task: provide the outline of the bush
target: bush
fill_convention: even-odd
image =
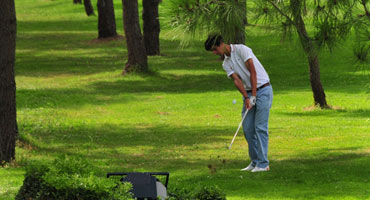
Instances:
[[[218,186],[208,186],[210,187],[204,186],[199,191],[195,193],[195,199],[200,200],[226,200],[226,196]]]
[[[171,192],[168,192],[169,198],[169,200],[192,200],[193,198],[193,193],[188,190],[183,188],[179,189],[177,188],[173,188]]]
[[[57,200],[81,200],[85,199],[92,200],[123,200],[132,199],[132,195],[129,192],[132,186],[128,183],[118,183],[111,179],[101,178],[94,175],[92,167],[89,163],[82,159],[78,158],[70,158],[65,156],[57,159],[52,163],[48,164],[32,163],[26,168],[25,178],[23,184],[15,198],[17,200],[46,200],[50,199]]]
[[[183,188],[181,189],[173,189],[169,194],[170,197],[169,200],[226,200],[226,196],[218,186],[203,186],[192,192],[188,190]]]

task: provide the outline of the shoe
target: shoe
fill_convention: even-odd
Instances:
[[[254,169],[255,167],[254,165],[253,167],[253,162],[252,162],[245,168],[241,169],[241,171],[250,171]]]
[[[256,167],[250,172],[258,172],[269,171],[270,170],[269,166],[268,166],[264,168]]]

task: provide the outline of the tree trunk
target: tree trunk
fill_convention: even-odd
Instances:
[[[123,21],[126,40],[128,52],[128,61],[122,74],[128,73],[134,71],[145,72],[148,70],[147,61],[147,57],[143,39],[141,32],[139,21],[138,8],[138,4],[137,0],[122,0],[123,8]]]
[[[241,11],[242,15],[243,16],[239,16],[243,19],[242,25],[240,26],[235,27],[235,34],[234,38],[236,39],[230,43],[237,44],[245,44],[245,27],[247,23],[246,16],[246,1],[244,0],[234,0],[239,4],[237,5],[241,6],[242,12]]]
[[[95,15],[94,12],[93,5],[92,7],[91,0],[84,0],[84,5],[87,16]]]
[[[310,73],[310,79],[311,87],[313,92],[315,105],[319,105],[322,108],[327,108],[329,107],[326,101],[326,98],[324,90],[321,83],[320,76],[319,64],[318,55],[309,55],[308,58]]]
[[[16,31],[16,20],[14,0],[7,0],[5,1],[0,1],[0,165],[4,162],[9,162],[15,158],[15,143],[17,135],[16,110],[15,81],[14,73],[15,55]]]
[[[328,103],[327,105],[325,93],[321,83],[320,76],[319,63],[317,50],[316,50],[312,40],[310,39],[306,30],[304,22],[301,16],[295,16],[295,24],[301,43],[306,54],[308,59],[309,65],[310,75],[310,79],[311,87],[313,92],[314,100],[315,105],[319,105],[322,108],[329,108]]]
[[[113,0],[98,0],[97,6],[98,8],[98,34],[99,32],[98,38],[104,38],[113,37],[117,36],[116,27],[115,17],[113,4]]]
[[[143,34],[146,52],[147,55],[159,55],[160,53],[160,44],[159,39],[160,27],[158,10],[158,6],[161,0],[144,0],[142,1],[143,7],[142,15],[143,21]]]
[[[76,4],[82,4],[82,0],[73,0],[73,3]]]

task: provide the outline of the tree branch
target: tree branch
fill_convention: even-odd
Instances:
[[[363,5],[365,11],[365,15],[370,18],[370,13],[368,9],[367,10],[366,1],[365,0],[361,0],[361,4]]]
[[[294,24],[292,19],[281,10],[275,3],[276,2],[274,2],[270,0],[267,1],[271,4],[272,4],[273,7],[283,16],[290,22]]]

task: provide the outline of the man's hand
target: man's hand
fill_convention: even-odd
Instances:
[[[249,110],[252,108],[250,104],[250,99],[249,98],[245,98],[244,103],[246,109]]]
[[[253,107],[256,103],[256,96],[251,96],[249,100],[250,107]]]
[[[251,98],[245,98],[244,102],[245,104],[245,108],[249,110],[254,106],[255,106],[256,102],[256,97],[254,96],[249,97]]]

